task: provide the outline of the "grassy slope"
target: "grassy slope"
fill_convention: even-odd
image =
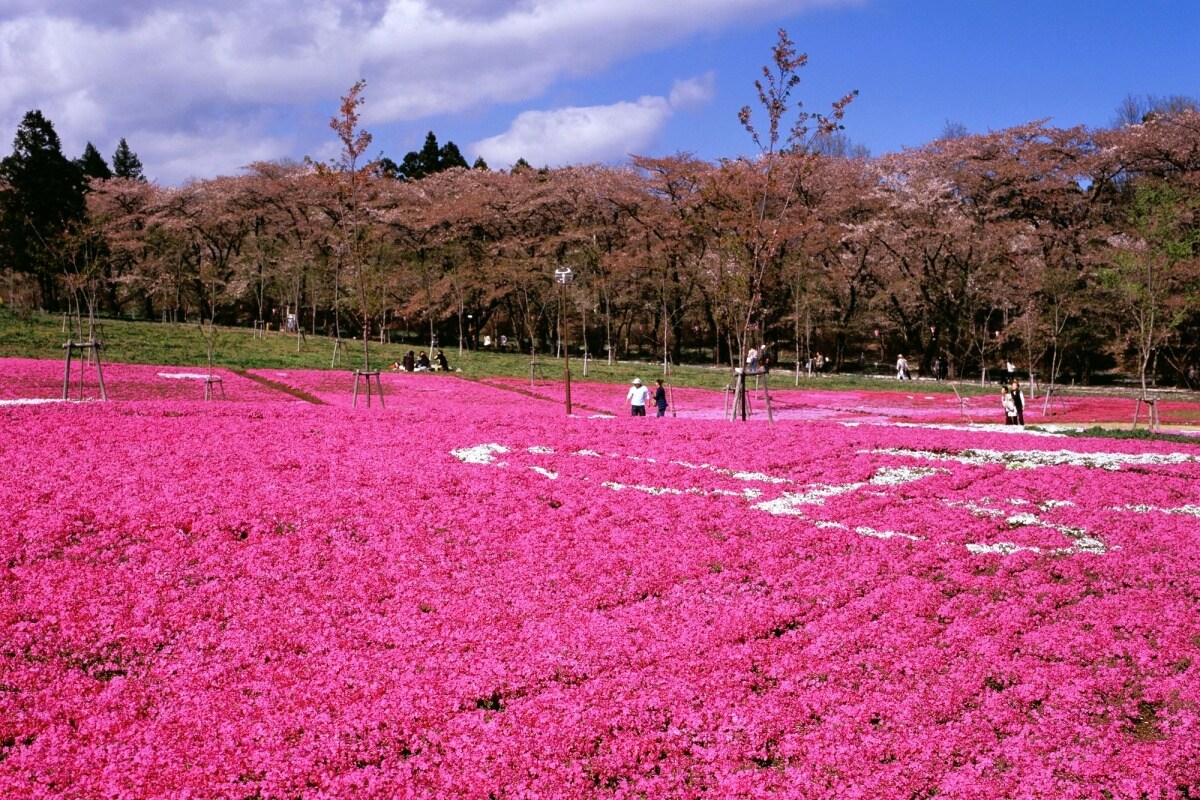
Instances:
[[[206,343],[198,325],[103,320],[101,331],[104,361],[110,362],[199,367],[206,364]],[[297,350],[296,338],[275,331],[257,339],[249,328],[217,328],[213,362],[218,366],[246,369],[331,369],[333,341],[325,337],[307,337]],[[62,317],[40,314],[18,315],[0,306],[0,357],[63,359],[63,344],[67,339]],[[529,354],[465,351],[460,358],[457,346],[443,348],[452,368],[461,368],[464,376],[530,378]],[[662,363],[620,362],[611,366],[600,360],[591,361],[585,378],[581,359],[571,359],[572,380],[621,384],[637,376],[648,382],[662,375]],[[733,379],[730,370],[696,366],[673,367],[672,380],[675,386],[721,389]],[[801,388],[897,390],[895,382],[873,377],[825,375],[814,379],[800,379]],[[423,347],[415,344],[375,344],[371,345],[372,367],[385,369],[409,350],[419,351]],[[564,362],[549,355],[538,355],[538,379],[561,380]],[[362,342],[344,341],[345,357],[336,368],[348,370],[362,367]],[[775,373],[771,385],[782,389],[797,385],[792,373]],[[952,392],[948,385],[922,381],[919,391],[926,393]],[[992,394],[991,387],[963,384],[958,387],[965,394]]]

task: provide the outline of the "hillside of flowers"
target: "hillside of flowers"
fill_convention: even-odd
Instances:
[[[0,361],[0,509],[0,798],[396,798],[1193,798],[1200,792],[1200,444],[1078,439],[976,428],[789,420],[771,424],[562,413],[562,405],[452,376],[383,375],[387,405],[349,406],[352,377],[266,371],[230,377],[229,402],[203,402],[203,388],[138,367],[114,402],[14,402],[38,397],[41,365]],[[326,400],[305,403],[272,384]]]

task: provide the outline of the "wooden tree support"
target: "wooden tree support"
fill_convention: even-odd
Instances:
[[[67,400],[69,396],[71,369],[71,364],[74,354],[78,351],[80,364],[79,387],[79,400],[83,399],[85,363],[93,363],[95,365],[102,401],[107,401],[107,397],[99,354],[100,343],[93,341],[79,343],[69,340],[62,346],[66,352],[63,382],[62,400]]]
[[[545,373],[540,363],[535,360],[531,360],[530,365],[530,388],[535,387],[535,381],[546,382],[546,378]]]
[[[380,371],[376,370],[354,370],[355,377],[352,406],[357,407],[357,400],[359,392],[359,386],[360,380],[365,379],[366,385],[366,403],[367,407],[371,407],[372,378],[374,378],[376,385],[381,406],[386,408],[380,375]]]
[[[1043,396],[1043,401],[1042,416],[1044,417],[1053,413],[1053,408],[1055,401],[1062,405],[1062,402],[1058,395],[1058,388],[1052,384],[1046,387]]]
[[[772,408],[768,385],[768,381],[769,373],[764,371],[761,374],[761,384],[765,406],[767,411],[768,422],[772,425],[774,424],[773,410]],[[756,384],[758,381],[759,376],[756,376]]]
[[[774,422],[773,409],[769,392],[768,383],[769,373],[761,370],[750,373],[743,371],[737,371],[735,375],[734,391],[732,410],[726,404],[726,411],[729,415],[730,421],[736,421],[739,417],[743,422],[752,415],[746,378],[750,375],[754,376],[756,388],[762,391],[768,420],[772,425]],[[726,397],[728,400],[728,392],[730,387],[726,387]]]
[[[205,393],[204,398],[206,402],[215,398],[215,390],[219,388],[221,399],[225,399],[225,394],[223,386],[223,378],[209,374],[205,380]]]
[[[960,418],[969,424],[973,424],[973,420],[970,414],[969,409],[968,398],[963,396],[955,385],[950,384],[956,396],[959,405],[960,413]]]
[[[1147,408],[1147,423],[1148,429],[1152,432],[1158,432],[1161,423],[1156,398],[1141,397],[1137,401],[1133,418],[1132,429],[1136,431],[1143,403]]]
[[[333,351],[331,361],[331,370],[340,362],[344,360],[345,354],[345,346],[343,341],[339,338],[335,338],[333,342]]]

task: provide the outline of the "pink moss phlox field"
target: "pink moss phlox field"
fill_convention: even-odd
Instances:
[[[384,375],[387,407],[349,409],[347,374],[260,374],[339,405],[313,405],[263,386],[270,399],[204,403],[190,398],[0,406],[0,798],[686,798],[719,797],[1182,798],[1200,795],[1200,446],[816,421],[771,425],[699,419],[566,418],[561,405],[449,376]]]

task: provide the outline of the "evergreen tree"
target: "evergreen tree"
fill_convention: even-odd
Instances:
[[[472,169],[485,171],[489,171],[489,166],[483,158],[482,156],[478,156],[472,166]]]
[[[396,179],[400,178],[400,166],[390,158],[385,156],[380,156],[376,161],[376,171],[378,176]]]
[[[440,146],[434,133],[429,131],[421,150],[407,153],[398,169],[399,175],[408,180],[419,180],[423,177],[455,167],[467,168],[468,164],[457,146],[452,142],[447,142],[444,146]]]
[[[438,154],[438,171],[446,170],[457,167],[464,168],[468,168],[468,164],[456,144],[451,141],[439,149]]]
[[[0,260],[16,271],[37,275],[43,300],[45,307],[52,308],[56,305],[56,278],[66,267],[64,236],[85,217],[85,179],[82,169],[63,155],[59,138],[51,122],[38,110],[32,110],[25,115],[17,130],[12,154],[0,161]]]
[[[129,147],[125,138],[121,138],[113,157],[113,173],[114,177],[145,181],[142,163],[136,154]]]
[[[89,180],[103,180],[113,177],[112,171],[96,147],[89,141],[86,145],[84,152],[75,162],[82,172],[85,178]]]

